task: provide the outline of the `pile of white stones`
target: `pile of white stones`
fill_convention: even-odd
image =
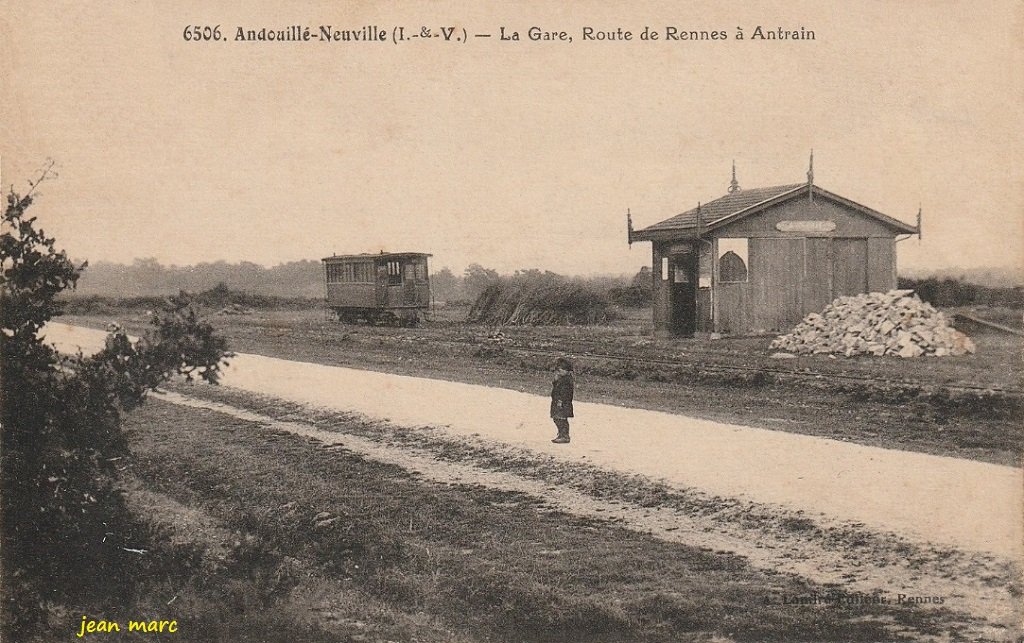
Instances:
[[[886,293],[872,293],[837,298],[823,312],[810,314],[788,334],[776,338],[770,345],[771,349],[800,354],[837,354],[845,356],[870,355],[878,356],[889,355],[907,358],[929,355],[939,356],[958,355],[975,352],[975,345],[969,337],[951,327],[947,317],[929,304],[920,300],[911,290],[893,290]]]

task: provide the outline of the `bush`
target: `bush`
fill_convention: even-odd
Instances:
[[[955,307],[975,305],[1002,306],[1017,309],[1024,309],[1024,287],[991,287],[978,285],[959,279],[930,277],[926,279],[899,278],[897,288],[914,290],[921,299],[935,306],[948,307]]]
[[[321,307],[324,300],[299,297],[283,297],[257,294],[231,289],[222,283],[211,289],[199,292],[190,296],[193,304],[207,309],[218,310],[231,306],[265,310],[302,310]],[[62,295],[59,300],[63,311],[72,314],[100,314],[107,315],[125,311],[143,311],[161,309],[169,299],[165,296],[142,296],[121,298],[94,295],[78,296]]]
[[[117,488],[117,462],[127,454],[127,443],[120,426],[121,413],[141,403],[147,393],[177,373],[216,382],[223,359],[228,355],[224,341],[199,319],[187,296],[172,297],[167,308],[152,317],[154,329],[133,343],[120,328],[108,336],[105,349],[93,356],[62,356],[39,339],[37,332],[61,310],[56,296],[75,285],[84,266],[74,266],[26,213],[32,202],[31,190],[25,197],[10,193],[0,226],[0,382],[0,423],[2,427],[2,543],[0,547],[4,576],[2,616],[3,640],[26,640],[31,629],[53,606],[116,605],[124,600],[136,554],[128,550],[140,548],[140,536]]]
[[[609,296],[612,302],[619,306],[635,308],[650,306],[653,301],[653,282],[651,269],[647,266],[643,266],[633,278],[628,286],[614,286],[609,289]]]

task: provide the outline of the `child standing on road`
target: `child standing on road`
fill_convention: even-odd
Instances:
[[[565,357],[556,359],[556,374],[552,384],[550,414],[558,430],[557,437],[551,441],[557,444],[570,443],[569,430],[569,418],[573,417],[573,399],[574,391],[573,368],[572,362]]]

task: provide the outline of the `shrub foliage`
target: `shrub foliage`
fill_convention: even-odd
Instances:
[[[225,341],[197,317],[186,295],[170,298],[164,311],[153,314],[153,329],[135,342],[117,327],[107,338],[105,349],[94,355],[62,355],[40,339],[40,330],[61,310],[56,296],[75,285],[84,266],[75,266],[27,213],[33,199],[32,190],[23,196],[10,192],[0,225],[0,370],[0,421],[2,425],[2,548],[3,582],[2,636],[6,640],[24,640],[34,623],[59,607],[121,603],[125,576],[142,545],[117,488],[118,465],[127,454],[127,442],[120,426],[121,413],[141,403],[146,394],[175,374],[216,382],[227,354]]]
[[[1018,310],[1024,308],[1024,287],[997,287],[978,285],[961,279],[928,277],[923,279],[899,278],[899,289],[913,289],[922,300],[939,307],[955,307],[976,305],[1003,306]]]

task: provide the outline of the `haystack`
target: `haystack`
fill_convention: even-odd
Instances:
[[[487,287],[475,301],[469,312],[468,322],[497,325],[531,325],[586,324],[602,323],[610,318],[610,304],[605,294],[585,283],[549,273],[522,275],[501,279]]]

